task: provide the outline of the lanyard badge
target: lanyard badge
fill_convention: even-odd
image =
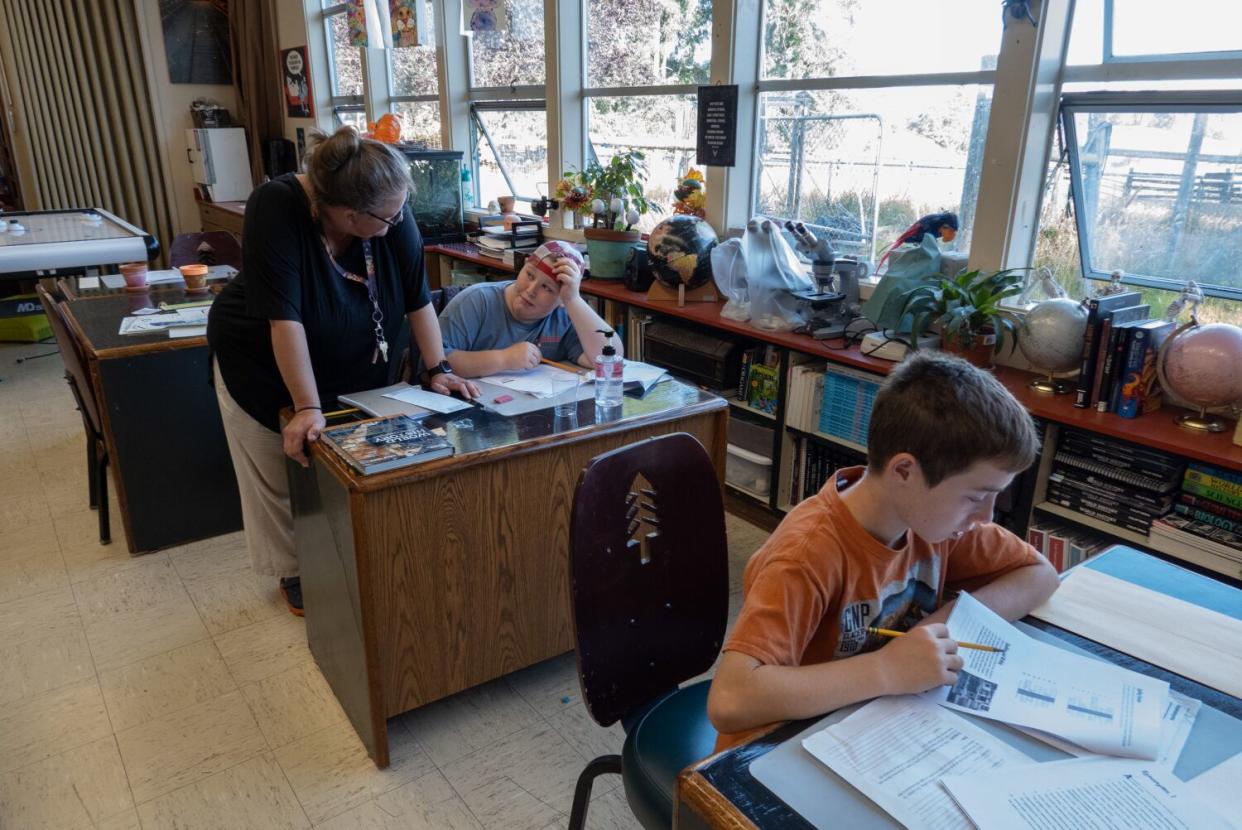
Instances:
[[[325,238],[324,245],[330,261],[338,275],[348,280],[365,286],[372,306],[372,315],[376,344],[371,363],[375,364],[381,358],[386,364],[388,357],[388,346],[383,328],[383,313],[378,301],[378,282],[370,240],[362,240],[366,272],[365,279],[342,268],[332,255]]]

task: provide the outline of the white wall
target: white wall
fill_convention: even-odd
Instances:
[[[319,13],[319,0],[275,0],[278,46],[279,50],[307,45],[316,118],[296,118],[284,117],[285,137],[296,144],[296,129],[301,126],[309,136],[310,129],[317,127],[326,131],[331,131],[330,83],[325,43],[321,35],[311,42],[308,37],[308,17]]]
[[[201,97],[209,98],[228,109],[235,118],[238,114],[233,86],[227,85],[172,84],[169,78],[159,6],[155,1],[136,4],[144,13],[140,18],[141,38],[152,86],[153,107],[157,116],[156,129],[164,151],[167,177],[171,184],[170,199],[172,203],[174,234],[201,231],[201,223],[194,195],[194,184],[187,156],[187,145],[185,130],[193,126],[190,111],[190,102]],[[161,244],[168,250],[173,240],[161,240]]]

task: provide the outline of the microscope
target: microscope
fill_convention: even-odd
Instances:
[[[827,237],[818,238],[803,223],[788,221],[784,225],[796,241],[796,249],[811,258],[812,275],[817,287],[815,291],[796,292],[795,296],[807,302],[811,310],[810,320],[805,330],[816,339],[833,339],[845,336],[848,326],[859,314],[858,263],[851,259],[837,259],[836,253]]]

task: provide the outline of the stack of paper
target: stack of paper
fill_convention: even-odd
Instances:
[[[182,333],[172,336],[198,336],[204,334],[208,318],[209,306],[199,306],[190,308],[182,308],[171,312],[129,316],[122,319],[119,331],[120,335],[148,334],[169,329],[180,328],[187,327],[193,329],[192,333]]]
[[[501,373],[478,378],[480,381],[523,393],[538,398],[551,398],[558,392],[557,380],[571,373],[548,364],[541,364],[524,372]]]
[[[642,362],[626,360],[623,367],[623,385],[626,390],[640,389],[643,395],[655,385],[663,380],[670,379],[668,372],[664,368]],[[589,382],[594,382],[595,378],[592,371],[588,377]]]

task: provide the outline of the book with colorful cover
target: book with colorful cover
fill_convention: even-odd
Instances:
[[[1180,503],[1200,511],[1206,512],[1242,525],[1242,511],[1211,499],[1187,492],[1181,492],[1178,497]]]
[[[1228,493],[1242,499],[1242,485],[1217,474],[1221,472],[1211,468],[1207,469],[1194,465],[1190,465],[1185,472],[1185,480],[1196,482],[1204,487],[1224,493]]]
[[[1237,472],[1213,466],[1197,461],[1189,462],[1189,467],[1203,474],[1228,481],[1242,488],[1242,472]]]
[[[1206,486],[1195,480],[1185,479],[1182,483],[1182,491],[1209,499],[1238,510],[1242,510],[1242,497],[1230,492],[1222,491],[1216,488]]]
[[[1141,302],[1141,294],[1134,291],[1127,291],[1122,293],[1091,298],[1086,301],[1088,316],[1083,345],[1080,372],[1077,382],[1076,397],[1074,406],[1080,408],[1088,408],[1097,367],[1098,345],[1103,320],[1115,311]]]
[[[452,455],[455,449],[445,436],[443,429],[429,429],[417,419],[404,414],[389,417],[364,420],[326,429],[321,433],[321,439],[330,446],[349,464],[363,474],[372,474]]]
[[[1089,406],[1106,412],[1112,377],[1114,371],[1112,354],[1117,340],[1116,333],[1119,326],[1128,326],[1147,319],[1150,311],[1150,305],[1140,304],[1117,309],[1101,323],[1097,347],[1096,368],[1092,384]]]
[[[749,372],[749,385],[747,402],[750,407],[769,414],[775,414],[778,402],[779,386],[779,368],[756,363],[752,363]]]
[[[1196,521],[1206,523],[1233,533],[1242,533],[1242,523],[1222,517],[1209,511],[1192,507],[1188,505],[1180,503],[1174,506],[1175,511]]]
[[[1116,411],[1121,417],[1134,418],[1159,408],[1162,400],[1162,392],[1157,378],[1156,361],[1161,346],[1175,324],[1170,321],[1152,321],[1129,328],[1129,345],[1119,379]]]

